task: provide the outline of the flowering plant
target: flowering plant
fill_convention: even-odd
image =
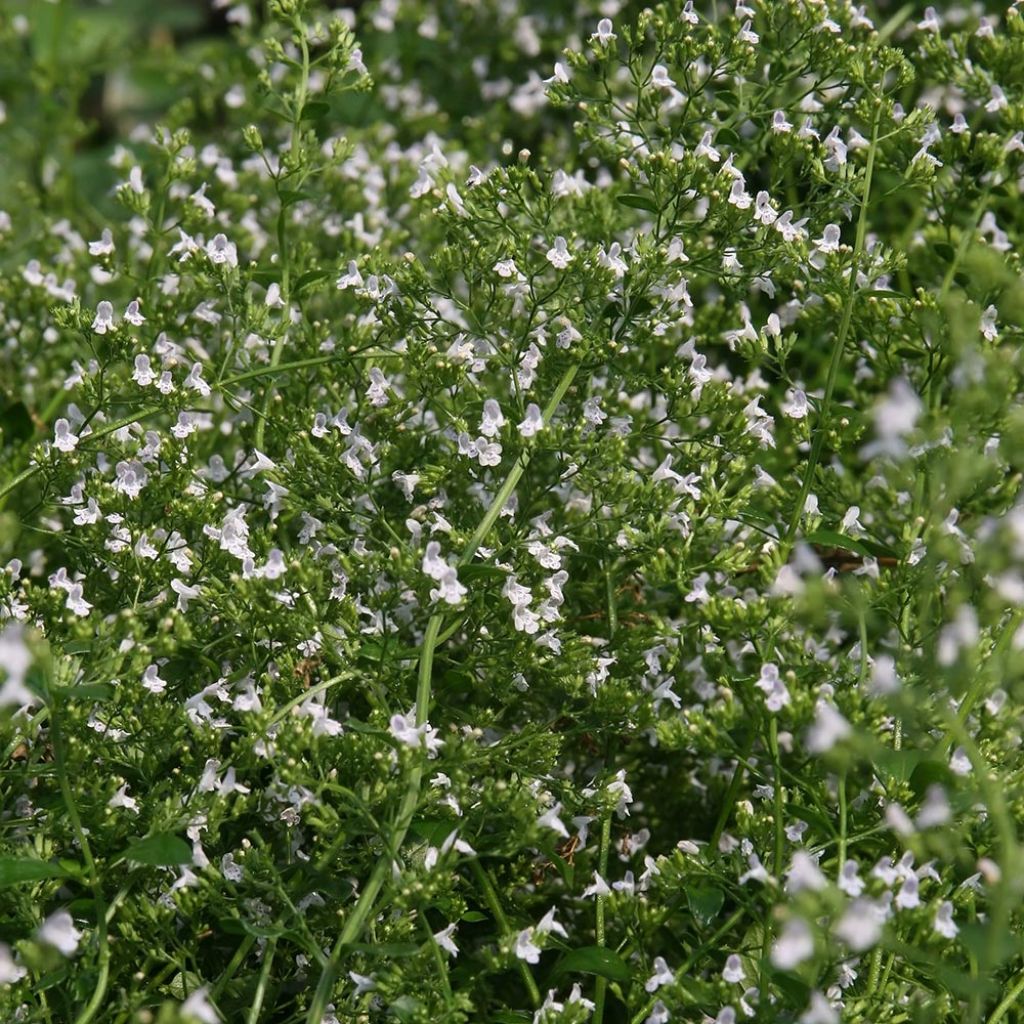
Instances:
[[[4,746],[0,846],[0,1000],[4,1020],[48,1022],[627,1021],[1002,1021],[1022,1011],[1021,682],[1024,618],[1021,385],[1024,26],[1019,11],[801,0],[638,6],[607,0],[441,4],[388,0],[332,11],[309,0],[215,0],[229,33],[124,55],[83,6],[13,2],[0,18],[6,50],[0,268],[0,741]],[[136,85],[157,67],[173,90],[155,119],[127,109],[104,170],[88,169],[94,129],[79,112],[98,69]]]

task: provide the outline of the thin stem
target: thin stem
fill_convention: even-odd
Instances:
[[[607,876],[610,843],[611,817],[610,812],[602,821],[599,851],[599,871],[602,879]],[[606,895],[600,894],[596,898],[596,917],[595,940],[598,947],[603,948],[606,944]],[[594,1024],[602,1024],[604,1012],[607,986],[607,979],[601,975],[596,978],[595,997],[595,1007],[592,1019]]]
[[[53,753],[60,788],[67,812],[82,852],[93,895],[99,946],[99,973],[92,995],[75,1019],[75,1024],[87,1024],[94,1018],[102,1003],[106,990],[109,977],[110,957],[106,900],[103,895],[101,879],[94,859],[86,832],[83,827],[68,777],[66,759],[66,749],[61,729],[57,703],[60,697],[54,697],[50,716]]]
[[[279,256],[281,271],[280,295],[282,303],[280,328],[272,350],[270,364],[271,369],[278,367],[291,320],[291,255],[287,238],[287,209],[280,191],[281,177],[277,178],[279,206],[277,229]],[[297,17],[293,22],[293,29],[298,39],[302,55],[300,75],[292,108],[292,121],[289,155],[294,162],[301,143],[301,124],[307,97],[310,73],[310,56],[305,26]],[[256,424],[254,444],[257,449],[262,449],[269,408],[275,392],[274,386],[269,386],[265,392],[261,412]],[[298,183],[300,187],[305,176],[301,174]]]
[[[253,1000],[246,1018],[247,1024],[257,1024],[261,1011],[275,955],[277,943],[277,938],[273,937],[268,940],[264,953],[263,961]]]
[[[1024,971],[1018,977],[1016,981],[996,1007],[988,1018],[987,1024],[996,1024],[1003,1019],[1013,1006],[1024,991]]]
[[[474,859],[468,863],[483,891],[484,898],[496,921],[503,936],[510,936],[512,932],[511,927],[505,914],[495,887],[487,873],[478,860]],[[541,1001],[540,992],[527,963],[517,957],[516,962],[519,972],[528,991],[534,1008],[539,1006]]]
[[[392,859],[400,850],[418,806],[425,765],[423,757],[414,755],[402,801],[393,823],[385,856],[378,859],[373,871],[334,945],[327,963],[320,976],[307,1016],[307,1024],[319,1024],[330,996],[345,946],[357,939],[374,909],[378,895],[391,868]],[[457,563],[461,568],[471,560],[497,520],[530,462],[534,449],[532,445],[521,452],[472,535]],[[415,707],[416,725],[423,725],[428,718],[431,695],[433,662],[444,618],[444,611],[435,611],[428,622],[421,646]],[[579,370],[579,361],[571,364],[564,373],[542,414],[542,425],[548,426]]]
[[[867,218],[878,139],[880,104],[873,123],[871,141],[867,156],[864,187],[862,195],[854,248],[850,267],[848,289],[840,325],[832,351],[823,399],[811,449],[800,490],[781,548],[784,562],[787,558],[798,529],[825,441],[834,391],[851,324],[857,289],[857,267],[864,248],[867,225]]]

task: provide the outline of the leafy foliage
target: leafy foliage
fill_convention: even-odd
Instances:
[[[213,3],[229,31],[210,35],[198,5],[169,5],[147,24],[136,7],[11,2],[0,14],[3,67],[0,306],[0,590],[0,1005],[3,1019],[45,1022],[630,1021],[1003,1021],[1021,1012],[1021,677],[1024,622],[1021,381],[1024,28],[1019,11],[810,2],[636,5],[596,0],[457,4],[382,0],[332,12],[308,0]]]

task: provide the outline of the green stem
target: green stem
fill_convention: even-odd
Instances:
[[[257,985],[246,1020],[247,1024],[257,1024],[262,1007],[276,951],[277,939],[272,937],[268,941],[264,954],[263,961]]]
[[[385,856],[378,859],[373,871],[334,945],[327,963],[322,972],[307,1015],[307,1024],[319,1024],[331,993],[345,946],[357,939],[374,909],[378,895],[391,868],[392,860],[400,851],[418,805],[425,765],[422,757],[416,757],[410,768],[404,795],[393,824]],[[461,568],[471,560],[497,520],[529,464],[534,449],[530,447],[521,452],[472,535],[457,563]],[[433,662],[445,613],[439,610],[433,613],[428,622],[421,645],[415,711],[417,726],[427,723],[430,704]],[[542,414],[543,426],[548,426],[579,370],[579,362],[575,362],[567,368]]]
[[[512,930],[501,904],[497,891],[486,872],[478,860],[474,859],[468,862],[483,892],[485,901],[495,918],[502,936],[511,936]],[[527,963],[517,957],[516,961],[520,974],[527,989],[534,1007],[539,1007],[541,1000],[540,993],[531,971]]]
[[[271,353],[270,368],[274,370],[279,364],[290,324],[291,276],[291,255],[287,238],[287,209],[280,195],[280,176],[278,186],[279,209],[277,228],[279,256],[281,269],[281,321],[278,334]],[[302,56],[301,71],[292,108],[292,122],[289,155],[292,161],[296,159],[301,141],[301,123],[307,98],[310,70],[310,56],[305,27],[297,18],[293,23],[293,29],[299,41]],[[257,449],[263,449],[266,422],[275,390],[272,385],[265,391],[261,412],[256,425],[254,444]],[[299,187],[306,176],[300,174]]]
[[[875,115],[871,141],[867,156],[865,176],[847,293],[839,329],[832,351],[818,423],[797,501],[781,546],[782,560],[787,560],[798,528],[825,442],[834,391],[851,324],[857,289],[857,270],[860,257],[864,249],[867,225],[867,218],[878,139],[879,113]]]
[[[599,851],[599,871],[602,879],[607,877],[610,842],[611,822],[610,812],[602,821]],[[605,918],[607,897],[599,894],[596,898],[596,924],[595,933],[596,945],[600,948],[606,947],[606,922]],[[607,979],[599,975],[596,980],[595,993],[595,1007],[592,1018],[593,1024],[602,1024],[604,1013],[607,985]]]
[[[92,995],[75,1019],[75,1024],[90,1024],[98,1011],[104,998],[109,978],[110,958],[106,901],[103,895],[101,880],[71,789],[67,773],[66,752],[57,705],[58,698],[54,696],[50,717],[53,754],[60,788],[68,815],[82,852],[93,895],[99,946],[99,973]]]
[[[988,1018],[987,1024],[996,1024],[1003,1019],[1024,991],[1024,973],[1023,971],[1016,981],[996,1007]]]

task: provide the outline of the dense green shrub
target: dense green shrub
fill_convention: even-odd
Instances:
[[[1021,227],[1024,223],[1024,24],[1017,9],[854,6],[828,0],[638,7],[611,0],[384,0],[333,13],[306,0],[213,2],[226,32],[206,31],[200,7],[9,2],[1,8],[0,361],[0,1020],[43,1022],[485,1022],[1002,1021],[1024,1012],[1021,710],[1024,586]]]

